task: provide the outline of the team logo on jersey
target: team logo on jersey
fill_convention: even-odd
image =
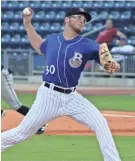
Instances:
[[[76,68],[80,67],[82,63],[82,54],[80,53],[75,52],[73,57],[70,59],[69,58],[69,63],[71,67]]]

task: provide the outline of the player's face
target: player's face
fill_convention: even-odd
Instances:
[[[107,20],[105,24],[106,28],[109,29],[113,27],[113,24],[111,20]]]
[[[73,30],[77,33],[79,34],[83,29],[86,22],[86,18],[82,15],[72,15],[74,16],[70,16],[69,19],[69,25],[72,29]]]

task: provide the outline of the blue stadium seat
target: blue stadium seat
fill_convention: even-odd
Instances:
[[[28,37],[29,36],[25,35],[23,37],[22,36],[20,41],[22,45],[28,45],[29,44],[30,46]]]
[[[112,1],[104,1],[103,8],[104,8],[108,9],[113,8],[114,4],[116,3]]]
[[[114,8],[124,8],[125,6],[125,1],[116,1],[114,4]]]
[[[82,3],[82,7],[87,9],[88,8],[92,8],[93,6],[93,2],[91,1],[85,1]]]
[[[78,8],[82,7],[82,1],[73,1],[72,4],[73,9],[74,8]]]
[[[34,20],[39,21],[39,20],[43,21],[45,19],[45,15],[44,11],[41,11],[37,12],[34,16]]]
[[[7,21],[7,14],[5,12],[1,12],[1,18],[2,22],[5,21]]]
[[[14,15],[13,11],[6,11],[5,13],[7,16],[7,20],[13,20],[14,19]]]
[[[21,43],[21,36],[18,34],[14,35],[11,39],[11,43],[15,45]]]
[[[50,30],[53,32],[60,32],[60,24],[59,23],[55,23],[50,26]]]
[[[19,29],[20,33],[24,32],[25,30],[24,25],[23,24],[19,26]]]
[[[98,18],[96,17],[99,16],[96,11],[91,11],[90,14],[92,17],[92,19]]]
[[[63,20],[65,16],[65,12],[63,11],[59,11],[61,12],[58,12],[56,16],[56,20]]]
[[[41,8],[39,7],[43,4],[41,3],[40,5],[40,1],[30,1],[29,6],[29,7],[33,9],[36,9]]]
[[[23,11],[18,11],[14,13],[14,19],[17,21],[19,21],[23,19],[22,12]]]
[[[113,11],[109,14],[109,18],[114,20],[118,20],[120,17],[120,13],[117,11]]]
[[[135,6],[135,3],[131,1],[127,1],[125,5],[125,6],[127,9],[131,8]]]
[[[101,11],[99,15],[102,15],[100,19],[102,20],[106,20],[107,19],[109,15],[107,11]]]
[[[94,6],[92,7],[97,9],[98,8],[102,8],[103,4],[104,6],[103,1],[94,1],[93,5]]]
[[[45,16],[45,19],[50,20],[54,20],[56,17],[56,15],[54,11],[52,11],[48,12]]]
[[[134,46],[135,44],[135,36],[132,36],[129,38],[130,44]]]
[[[41,1],[41,6],[40,4],[41,9],[47,9],[52,8],[52,1]]]
[[[24,4],[24,2],[19,2],[19,3],[16,9],[23,10],[25,8],[29,6],[29,2],[27,1],[26,0]]]
[[[9,34],[5,34],[7,35],[2,36],[1,40],[2,44],[6,45],[6,44],[10,42],[10,38],[11,39]]]
[[[128,20],[130,19],[131,15],[131,11],[124,11],[121,15],[121,19]]]
[[[49,31],[50,29],[50,24],[47,22],[40,24],[39,32],[40,31]]]
[[[103,24],[101,23],[96,23],[94,26],[94,30],[101,30],[103,26]]]
[[[12,1],[14,2],[10,1],[12,2],[8,1],[7,5],[7,9],[10,10],[16,9],[17,8],[19,3],[17,2],[19,1]]]
[[[52,6],[52,8],[55,8],[53,9],[57,8],[61,8],[63,2],[59,1],[53,1]]]
[[[6,9],[7,7],[7,5],[8,1],[1,1],[1,7],[2,9]]]
[[[2,22],[2,31],[8,32],[7,31],[9,30],[9,26],[8,22],[4,22],[3,24]]]
[[[84,28],[84,32],[90,32],[93,28],[91,24],[89,23],[87,24],[86,24]]]
[[[61,4],[61,8],[65,9],[66,8],[71,8],[72,6],[72,2],[70,1],[63,1]]]
[[[9,28],[10,32],[18,32],[19,28],[19,24],[17,22],[13,22],[15,23],[10,24]]]

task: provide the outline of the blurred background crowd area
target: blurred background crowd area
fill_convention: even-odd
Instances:
[[[135,44],[135,1],[128,1],[123,1],[1,1],[1,27],[2,25],[1,33],[1,37],[2,59],[3,63],[8,67],[15,68],[16,60],[25,59],[20,63],[22,63],[26,60],[27,63],[30,63],[29,57],[27,53],[24,49],[28,50],[32,49],[28,39],[24,28],[22,14],[22,10],[26,7],[31,7],[34,12],[32,23],[36,31],[45,39],[49,34],[62,32],[64,27],[63,22],[65,16],[65,12],[71,8],[83,8],[92,15],[92,21],[89,23],[87,23],[82,33],[80,33],[84,36],[96,41],[101,32],[108,30],[106,25],[107,21],[111,19],[112,26],[109,28],[114,28],[121,33],[120,35],[116,34],[116,35],[112,37],[110,49],[114,55],[115,59],[121,63],[122,65],[121,72],[126,72],[135,73],[135,52],[134,48]],[[32,59],[34,65],[34,69],[39,70],[44,68],[44,59],[34,56]],[[85,70],[88,71],[102,71],[102,67],[100,67],[90,62],[87,63]],[[18,54],[18,52],[22,52],[22,55]],[[30,72],[30,69],[26,70]],[[6,62],[8,58],[8,63]],[[124,62],[124,66],[122,63]],[[10,50],[10,52],[7,51]],[[31,52],[34,53],[34,51]]]

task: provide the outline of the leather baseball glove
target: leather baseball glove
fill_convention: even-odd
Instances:
[[[115,61],[114,61],[110,52],[106,43],[104,43],[100,45],[99,56],[101,65],[103,66],[105,72],[110,73],[116,72],[120,69],[120,65]]]

